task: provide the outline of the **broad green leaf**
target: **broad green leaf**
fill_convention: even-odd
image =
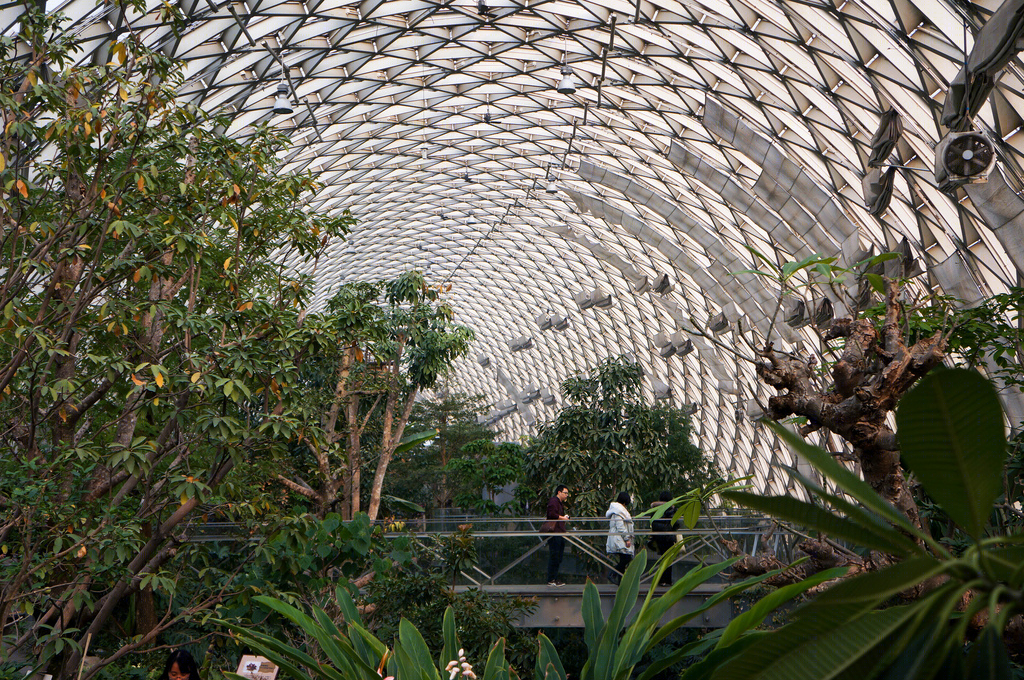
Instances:
[[[301,627],[307,634],[314,635],[319,627],[313,619],[293,606],[275,598],[261,595],[253,598],[256,602],[269,609],[273,610],[282,615]]]
[[[355,653],[370,667],[377,668],[387,652],[386,646],[360,625],[351,622],[348,626],[348,639]]]
[[[439,430],[435,429],[416,433],[410,434],[402,438],[395,450],[394,455],[400,455],[410,450],[420,444],[430,440],[437,436]]]
[[[457,633],[453,609],[450,605],[446,609],[442,619],[443,645],[440,656],[438,660],[438,668],[442,669],[451,661],[458,660],[458,651],[460,648]]]
[[[929,680],[935,676],[947,655],[951,646],[961,646],[962,642],[954,639],[948,631],[950,616],[959,604],[964,588],[959,583],[950,583],[930,593],[924,600],[919,601],[917,621],[911,623],[908,627],[912,632],[906,644],[886,659],[880,680]]]
[[[504,677],[507,680],[508,676],[508,665],[505,659],[505,638],[499,638],[492,647],[489,653],[481,680],[499,680]]]
[[[783,519],[837,538],[842,538],[867,547],[898,555],[907,555],[909,551],[905,541],[893,540],[891,534],[896,532],[887,533],[874,526],[866,527],[831,512],[823,508],[789,496],[764,496],[742,492],[725,492],[722,497],[747,507],[764,512],[776,518]]]
[[[701,504],[699,499],[693,499],[682,506],[684,525],[689,529],[694,529],[698,522],[701,509]]]
[[[703,604],[687,614],[677,617],[658,629],[657,633],[652,636],[651,647],[661,641],[670,634],[689,621],[694,619],[721,603],[728,601],[736,595],[781,573],[783,569],[777,569],[727,587],[705,600]],[[793,563],[791,567],[806,561],[806,557]],[[738,558],[729,562],[730,566]]]
[[[998,580],[1006,583],[1012,588],[1019,589],[1024,583],[1024,546],[1010,546],[1009,547],[987,548],[982,549],[984,557],[982,562],[983,568]]]
[[[886,253],[882,253],[861,262],[856,266],[861,266],[866,269],[872,268],[884,262],[902,257],[899,253],[888,252]]]
[[[946,564],[928,555],[912,557],[883,569],[868,572],[842,581],[821,594],[813,601],[793,614],[795,618],[818,615],[822,612],[841,609],[851,605],[857,610],[864,611],[878,605],[905,590],[942,573]]]
[[[433,680],[438,679],[438,671],[434,665],[428,648],[422,636],[415,626],[403,617],[399,624],[399,640],[419,672],[416,677],[423,677]]]
[[[605,624],[600,602],[600,596],[595,585],[588,579],[584,589],[582,605],[582,614],[585,628],[584,635],[586,646],[591,654],[596,653],[598,640],[603,630]]]
[[[785,655],[815,639],[831,639],[841,636],[838,630],[852,622],[871,615],[869,611],[892,596],[941,571],[941,563],[928,556],[911,558],[885,569],[842,581],[793,613],[791,623],[775,631],[761,642],[752,646],[727,665],[737,674],[733,677],[761,677],[754,674],[770,666]],[[852,658],[841,668],[836,668],[836,672],[859,665],[860,661]],[[915,615],[918,609],[911,607],[907,617]]]
[[[705,582],[722,571],[732,566],[739,558],[735,557],[723,562],[706,566],[695,567],[671,586],[667,592],[638,615],[638,619],[649,618],[645,623],[660,621],[669,608],[693,590],[696,586]],[[652,636],[651,645],[656,644],[669,635],[672,631],[666,626],[661,628]]]
[[[774,269],[778,267],[777,266],[774,261],[773,261],[766,256],[757,249],[753,247],[748,244],[743,244],[744,248],[751,252],[756,258],[762,261],[770,267]]]
[[[858,524],[880,534],[883,538],[896,545],[904,546],[908,553],[920,554],[924,551],[919,544],[905,534],[894,529],[880,516],[860,506],[849,502],[843,498],[825,491],[815,482],[809,479],[794,468],[787,468],[790,474],[803,485],[812,494],[820,498]]]
[[[729,272],[729,276],[737,276],[743,274],[751,274],[758,275],[763,277],[775,279],[777,275],[773,273],[762,271],[764,270],[750,269],[746,269],[733,272]]]
[[[598,640],[596,653],[591,653],[588,660],[591,672],[596,680],[614,678],[616,653],[620,635],[626,621],[627,616],[636,603],[639,591],[639,580],[646,567],[646,551],[642,551],[630,563],[621,579],[611,611]]]
[[[679,680],[708,680],[721,665],[743,653],[748,648],[772,633],[764,631],[754,631],[743,636],[734,643],[722,649],[714,649],[702,660],[684,670]],[[639,680],[652,680],[645,672]],[[686,655],[681,655],[680,660],[684,659]]]
[[[535,676],[536,680],[566,680],[566,674],[558,653],[548,637],[541,632],[538,636],[538,650]]]
[[[830,579],[837,578],[846,573],[847,568],[835,568],[820,572],[797,583],[784,586],[773,591],[756,602],[751,608],[739,615],[726,627],[719,640],[716,649],[730,645],[742,634],[756,627],[762,623],[767,615],[783,604],[802,594],[811,588]]]
[[[880,275],[872,273],[864,273],[864,279],[868,280],[873,289],[880,294],[885,294],[885,286],[883,278]]]
[[[968,653],[967,664],[967,676],[972,680],[1006,680],[1012,676],[1008,655],[1001,633],[990,626],[986,626],[979,637],[972,645]]]
[[[245,628],[222,620],[212,619],[209,621],[225,627],[233,632],[248,645],[268,658],[273,654],[278,656],[290,666],[302,665],[308,667],[316,667],[315,659],[301,651],[278,641],[274,638],[254,630]],[[294,674],[294,678],[303,679],[307,677],[304,673],[296,670]],[[278,663],[283,669],[287,666]]]
[[[345,586],[339,585],[336,589],[335,593],[337,602],[346,622],[362,624],[361,617],[355,604]]]
[[[832,680],[860,661],[880,643],[903,626],[916,613],[912,607],[893,607],[882,611],[872,612],[844,621],[832,630],[799,631],[799,639],[792,640],[793,644],[782,644],[772,636],[761,638],[738,657],[718,667],[712,678],[716,680],[733,680],[740,677],[746,680]]]
[[[389,508],[396,508],[413,513],[421,513],[425,512],[425,508],[415,502],[400,498],[387,494],[381,494],[381,501],[386,504]]]
[[[827,452],[809,444],[799,436],[777,423],[769,422],[768,426],[793,449],[810,463],[819,471],[834,482],[851,496],[873,511],[912,535],[925,538],[918,528],[911,524],[907,517],[882,498],[864,481],[834,460]]]
[[[1006,456],[1006,444],[1002,410],[997,393],[991,383],[974,370],[946,369],[932,372],[902,398],[896,416],[903,459],[932,498],[942,506],[952,519],[978,540],[982,535],[994,502],[1002,490],[1002,469]]]
[[[337,668],[343,668],[351,665],[358,659],[350,658],[356,656],[353,649],[349,655],[350,645],[344,644],[348,641],[343,641],[340,634],[333,622],[322,610],[314,607],[314,613],[320,628],[314,633],[314,637],[322,650]]]

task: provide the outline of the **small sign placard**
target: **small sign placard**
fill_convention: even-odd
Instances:
[[[250,680],[275,680],[279,670],[276,665],[264,657],[252,655],[243,655],[239,663],[237,674]]]

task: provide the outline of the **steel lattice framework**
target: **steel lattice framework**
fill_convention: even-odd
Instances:
[[[459,364],[448,388],[485,393],[493,402],[516,399],[518,410],[497,423],[509,437],[522,434],[556,407],[520,399],[528,384],[556,392],[560,380],[608,355],[631,353],[674,403],[695,405],[699,440],[729,468],[777,491],[789,483],[777,464],[794,464],[789,453],[747,415],[752,398],[765,395],[748,363],[735,359],[738,325],[763,338],[779,294],[756,277],[730,275],[754,264],[748,245],[783,261],[818,251],[851,262],[864,252],[901,249],[917,264],[917,283],[970,301],[1017,284],[1024,265],[1024,203],[1014,212],[1024,177],[1024,65],[1016,57],[972,120],[997,146],[997,172],[990,182],[943,194],[932,180],[935,144],[946,134],[940,115],[952,81],[999,1],[840,0],[485,0],[173,0],[190,21],[179,36],[159,20],[160,0],[140,14],[96,0],[49,1],[48,9],[65,11],[86,43],[82,59],[106,60],[109,43],[129,27],[188,66],[182,97],[207,110],[232,115],[231,133],[241,135],[264,120],[290,131],[296,146],[285,156],[286,169],[314,171],[325,186],[309,210],[351,209],[361,223],[349,240],[332,245],[315,270],[318,303],[342,282],[387,277],[418,266],[432,283],[452,283],[450,298],[460,320],[477,331],[477,353]],[[891,107],[900,113],[906,130],[890,162],[900,165],[889,208],[877,218],[864,209],[862,181],[879,115]],[[729,326],[708,338],[692,337],[696,351],[663,359],[654,338],[689,328],[705,329],[722,313]],[[573,296],[598,287],[612,295],[610,306],[581,310]],[[272,114],[275,89],[285,81],[295,108],[289,116]],[[534,317],[548,311],[569,317],[569,329],[540,331]],[[572,95],[556,92],[562,63],[570,65],[581,85]],[[816,345],[812,334],[782,325],[780,343]],[[18,20],[20,5],[0,3],[0,28],[9,32]],[[661,295],[641,283],[667,273],[673,290]],[[513,353],[509,341],[532,335],[533,347]]]

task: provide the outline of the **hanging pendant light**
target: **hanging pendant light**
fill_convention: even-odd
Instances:
[[[576,79],[572,70],[567,64],[563,64],[560,69],[562,75],[562,79],[556,89],[556,91],[562,94],[571,94],[575,93],[577,88]]]
[[[277,94],[273,109],[273,113],[278,114],[289,114],[293,113],[293,109],[288,98],[288,87],[286,83],[282,82],[277,85]]]
[[[554,194],[558,192],[558,188],[556,182],[553,178],[549,180],[546,189],[546,193],[550,194]]]

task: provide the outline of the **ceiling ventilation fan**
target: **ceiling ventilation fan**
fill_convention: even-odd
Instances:
[[[940,190],[950,193],[963,184],[985,182],[994,168],[997,158],[994,146],[988,137],[976,130],[966,132],[952,132],[940,141],[935,150],[935,179]]]
[[[533,337],[529,335],[524,334],[509,342],[509,345],[512,352],[525,351],[523,350],[531,349],[534,345]]]

